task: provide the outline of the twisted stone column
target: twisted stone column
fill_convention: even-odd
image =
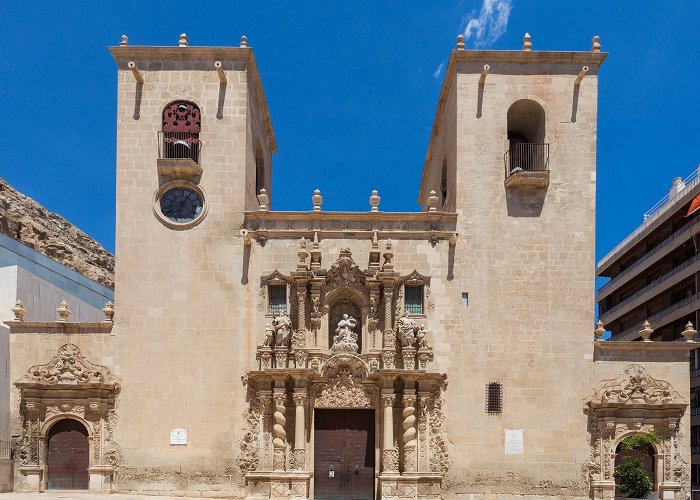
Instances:
[[[305,410],[308,400],[308,395],[305,389],[296,389],[293,397],[296,408],[295,421],[294,457],[294,465],[297,470],[305,470]]]
[[[274,401],[273,448],[273,469],[277,471],[285,470],[285,461],[286,441],[286,419],[285,415],[286,409],[285,405],[286,393],[285,389],[275,389],[273,397]]]
[[[395,395],[392,389],[387,390],[381,394],[381,402],[383,409],[383,429],[382,452],[382,471],[387,472],[398,473],[398,450],[394,447],[393,426],[393,406],[395,399]]]
[[[417,439],[416,420],[415,412],[417,399],[415,394],[405,394],[403,396],[403,420],[402,424],[403,430],[404,468],[405,471],[411,472],[416,471],[416,457]]]

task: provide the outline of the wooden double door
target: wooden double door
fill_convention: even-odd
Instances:
[[[314,445],[314,500],[374,500],[375,446],[375,417],[374,410],[350,410],[316,409],[314,419],[315,424]]]
[[[89,481],[89,450],[88,433],[84,426],[75,420],[67,419],[58,422],[51,428],[48,437],[48,451],[47,455],[48,475],[48,489],[75,490],[88,489]]]

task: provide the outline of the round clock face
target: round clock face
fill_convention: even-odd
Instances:
[[[194,190],[184,187],[178,187],[169,190],[163,194],[160,200],[160,206],[162,214],[171,221],[177,223],[187,223],[196,219],[202,212],[204,204],[201,196]]]

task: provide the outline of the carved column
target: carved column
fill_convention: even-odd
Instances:
[[[429,471],[428,456],[428,427],[427,416],[430,393],[428,392],[422,391],[418,393],[419,400],[417,429],[418,433],[418,444],[417,446],[418,460],[417,470],[422,471]]]
[[[383,368],[388,369],[393,369],[395,365],[396,336],[393,329],[393,314],[392,314],[394,286],[392,282],[384,282],[384,324],[385,328],[383,334],[383,347],[382,356]]]
[[[297,329],[300,333],[300,337],[302,332],[306,330],[306,299],[307,295],[306,284],[305,282],[301,282],[297,284],[298,312],[298,324]],[[304,334],[303,339],[304,340],[300,339],[299,345],[295,345],[294,347],[306,347],[305,336]]]
[[[415,411],[417,398],[413,389],[406,389],[403,398],[403,423],[402,421],[403,432],[402,441],[403,439],[404,462],[404,471],[413,472],[417,471],[416,455],[417,441],[416,420]]]
[[[384,389],[381,395],[381,402],[383,409],[383,429],[382,452],[382,472],[387,472],[398,473],[398,450],[394,447],[393,424],[393,405],[395,401],[395,395],[392,389]]]
[[[263,435],[262,458],[260,466],[261,469],[268,470],[272,468],[272,462],[270,454],[270,442],[272,430],[271,420],[272,400],[272,396],[271,391],[265,390],[260,390],[258,398],[262,409],[263,419]]]
[[[273,394],[274,404],[273,444],[273,469],[277,471],[285,470],[285,454],[287,442],[286,435],[286,419],[285,415],[286,409],[286,389],[275,389]]]
[[[295,467],[299,470],[305,470],[305,408],[308,402],[308,395],[306,389],[296,389],[293,397],[296,408],[295,419],[294,461]]]

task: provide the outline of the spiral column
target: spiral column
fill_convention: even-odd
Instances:
[[[273,426],[273,469],[277,471],[285,470],[286,463],[285,456],[287,442],[286,433],[286,419],[285,415],[286,409],[286,389],[275,389],[273,396],[274,403]]]
[[[417,466],[416,462],[417,458],[416,454],[417,442],[416,418],[415,413],[417,396],[406,391],[403,396],[403,411],[402,415],[403,419],[402,423],[403,431],[402,435],[404,456],[404,471],[413,472],[417,470]]]

